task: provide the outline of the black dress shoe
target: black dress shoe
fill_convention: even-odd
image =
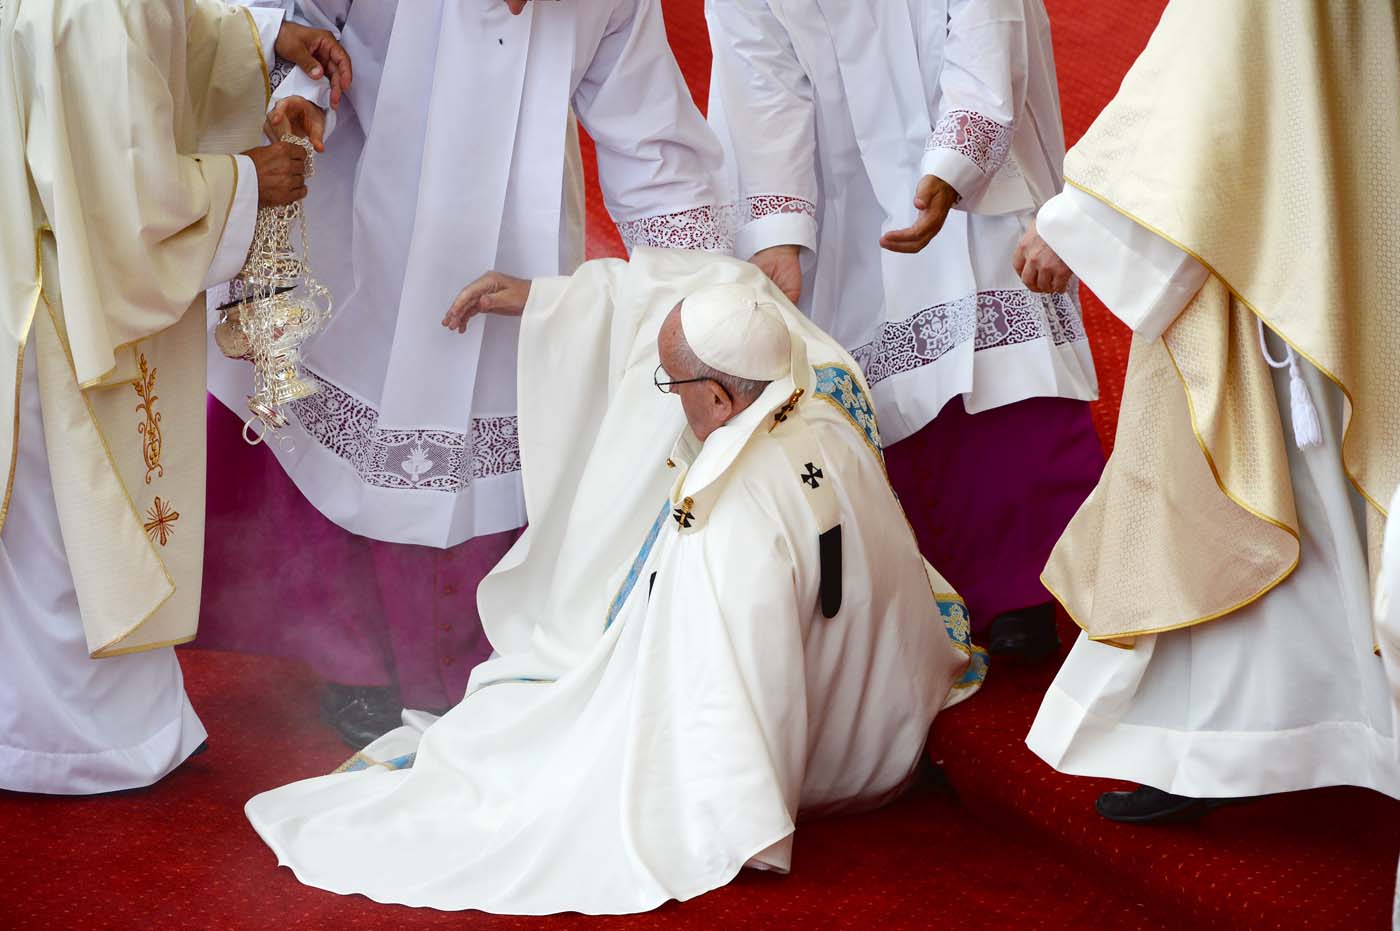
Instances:
[[[321,696],[321,713],[323,720],[330,721],[339,715],[348,705],[359,704],[370,709],[388,713],[399,713],[402,709],[391,687],[357,686],[345,685],[327,681],[323,686]]]
[[[208,750],[209,746],[208,740],[206,739],[191,752],[187,758],[192,758],[200,755],[204,753]]]
[[[1096,809],[1101,816],[1115,822],[1131,824],[1179,824],[1195,821],[1222,807],[1254,800],[1249,798],[1225,798],[1199,799],[1176,795],[1148,786],[1140,786],[1137,790],[1104,793],[1097,801]]]
[[[1002,614],[993,621],[988,634],[988,650],[994,656],[1011,658],[1034,663],[1042,662],[1055,655],[1060,645],[1055,619],[1054,603],[1046,603],[1041,605]]]
[[[348,686],[328,682],[322,695],[321,708],[322,719],[335,728],[345,743],[358,750],[402,724],[402,707],[395,698],[391,689],[382,687]]]

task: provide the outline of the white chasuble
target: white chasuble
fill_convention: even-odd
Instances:
[[[782,243],[802,246],[803,288],[800,307],[853,354],[870,381],[887,443],[897,442],[921,429],[956,395],[974,413],[1036,396],[1095,399],[1097,384],[1074,285],[1066,294],[1040,295],[1027,290],[1012,269],[1012,254],[1035,209],[1059,190],[1064,148],[1048,20],[1039,0],[870,0],[706,0],[714,58],[709,117],[726,149],[728,182],[737,195],[735,254],[741,258]],[[880,235],[915,221],[914,194],[920,178],[931,173],[949,182],[961,196],[938,236],[918,255],[901,255],[879,248]]]
[[[522,323],[519,415],[529,528],[479,591],[483,623],[499,655],[475,670],[464,702],[436,721],[408,713],[406,726],[366,749],[339,772],[263,793],[246,806],[252,825],[303,883],[418,906],[525,914],[638,912],[728,883],[745,864],[788,870],[797,814],[875,806],[901,790],[912,775],[936,711],[976,690],[986,666],[969,645],[963,603],[922,559],[885,478],[871,402],[847,354],[784,301],[753,266],[723,258],[642,248],[627,262],[590,262],[571,278],[535,281]],[[703,286],[735,280],[767,288],[795,336],[794,374],[773,383],[750,408],[700,443],[688,432],[678,401],[654,387],[657,333],[671,306]],[[820,538],[839,527],[839,566],[820,555]]]
[[[628,244],[728,251],[727,229],[715,215],[721,151],[692,100],[668,46],[658,0],[531,3],[516,17],[498,0],[424,0],[404,5],[367,0],[305,0],[296,9],[311,23],[337,30],[356,65],[355,80],[339,110],[307,202],[312,268],[337,303],[333,321],[305,350],[306,362],[323,390],[293,407],[292,448],[273,449],[289,476],[322,514],[349,531],[384,541],[444,547],[524,524],[514,375],[519,323],[503,318],[475,319],[462,341],[442,341],[440,320],[460,288],[490,268],[525,278],[572,272],[583,258],[583,203],[574,114],[597,144],[599,177],[606,205]],[[210,368],[211,391],[235,412],[245,413],[250,371],[213,351]],[[326,85],[294,70],[276,92],[328,102]]]

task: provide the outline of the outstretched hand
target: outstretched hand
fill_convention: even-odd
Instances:
[[[331,32],[298,24],[290,21],[284,21],[274,46],[276,54],[298,66],[314,80],[328,74],[330,85],[330,102],[333,109],[338,108],[342,93],[350,87],[352,79],[352,63],[349,55]]]
[[[949,212],[958,199],[958,193],[950,184],[934,175],[926,175],[921,178],[916,190],[914,205],[920,212],[914,224],[908,228],[890,231],[881,237],[880,244],[884,249],[895,252],[912,254],[922,251],[940,231],[945,222]]]
[[[491,270],[463,288],[454,300],[442,322],[442,326],[464,334],[472,317],[485,313],[507,316],[518,316],[522,314],[531,289],[531,281],[512,277]]]

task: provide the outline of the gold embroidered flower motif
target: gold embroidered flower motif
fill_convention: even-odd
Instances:
[[[939,606],[946,607],[947,611],[944,617],[945,626],[952,637],[956,642],[966,644],[970,643],[970,619],[964,605],[956,602]]]
[[[152,505],[148,510],[146,515],[148,519],[144,526],[146,532],[153,542],[157,542],[162,546],[166,546],[169,540],[173,536],[175,523],[180,517],[179,512],[173,509],[168,501],[156,496]]]
[[[142,353],[139,357],[139,377],[131,382],[135,391],[142,399],[142,403],[137,405],[135,409],[145,414],[145,420],[137,426],[144,439],[143,446],[143,456],[146,467],[145,484],[151,484],[153,472],[157,477],[163,477],[164,473],[161,457],[163,446],[163,439],[160,427],[161,413],[155,410],[155,404],[158,398],[155,394],[156,369],[149,368],[146,357]]]

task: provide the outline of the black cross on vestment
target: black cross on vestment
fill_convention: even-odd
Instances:
[[[673,517],[681,528],[691,528],[693,514],[689,509],[682,507],[674,509]]]
[[[800,476],[801,480],[815,490],[820,487],[820,479],[824,478],[824,474],[821,469],[811,462],[805,465],[806,473]]]

